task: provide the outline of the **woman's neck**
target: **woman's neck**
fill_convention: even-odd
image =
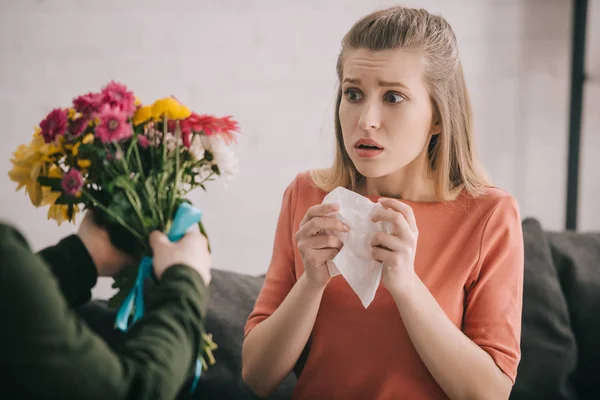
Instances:
[[[359,189],[360,194],[368,196],[378,196],[394,198],[417,202],[432,202],[436,201],[434,180],[427,173],[428,167],[427,163],[423,163],[417,169],[413,162],[400,170],[382,177],[372,178],[365,177]]]

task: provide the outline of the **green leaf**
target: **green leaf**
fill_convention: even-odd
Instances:
[[[50,187],[52,191],[57,191],[62,192],[61,181],[62,183],[62,178],[53,178],[41,176],[39,177],[38,178],[38,182],[43,186]]]
[[[82,199],[70,196],[63,195],[56,200],[55,204],[66,205],[71,205],[81,203]]]
[[[206,231],[202,222],[200,221],[198,224],[200,231],[207,239],[207,243],[209,252],[211,252],[211,250],[210,241]]]

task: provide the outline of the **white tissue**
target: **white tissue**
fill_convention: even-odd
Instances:
[[[328,262],[328,269],[332,277],[341,274],[360,299],[366,309],[373,300],[381,279],[382,271],[382,264],[372,259],[371,242],[373,235],[378,232],[390,232],[391,225],[386,222],[375,223],[371,221],[372,212],[377,207],[382,207],[379,203],[374,203],[367,198],[342,187],[338,187],[332,191],[324,198],[323,203],[338,203],[340,207],[339,211],[330,215],[342,221],[350,227],[350,231],[346,233],[336,231],[331,233],[338,237],[345,244],[333,260]]]

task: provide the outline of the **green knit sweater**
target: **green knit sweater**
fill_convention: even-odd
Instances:
[[[69,236],[56,245],[43,250],[37,255],[32,253],[24,237],[12,227],[0,224],[0,399],[24,398],[31,399],[173,399],[193,370],[201,342],[201,327],[205,312],[208,292],[198,272],[184,265],[173,266],[164,273],[160,282],[154,289],[160,301],[129,331],[122,347],[115,353],[72,312],[70,308],[88,302],[97,279],[97,271],[88,252],[77,236]]]

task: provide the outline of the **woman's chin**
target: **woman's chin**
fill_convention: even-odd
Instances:
[[[367,163],[359,162],[355,163],[355,167],[360,174],[366,178],[374,179],[386,176],[393,172],[384,166],[378,165],[374,163]]]

